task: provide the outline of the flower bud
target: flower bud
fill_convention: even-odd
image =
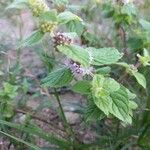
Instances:
[[[51,32],[56,28],[57,24],[56,22],[43,22],[40,24],[40,28],[43,33]]]
[[[49,8],[44,0],[28,0],[29,4],[30,9],[31,8],[33,15],[34,16],[38,17],[39,16],[44,12],[48,11],[49,9]]]

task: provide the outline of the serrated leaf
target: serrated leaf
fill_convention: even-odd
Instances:
[[[131,123],[132,121],[132,119],[130,115],[132,111],[130,107],[129,109],[129,99],[128,94],[125,87],[124,87],[115,81],[114,79],[105,77],[101,75],[95,75],[93,79],[92,86],[92,91],[94,103],[95,103],[97,107],[107,115],[112,114],[119,119],[126,123]]]
[[[104,76],[100,75],[95,75],[93,79],[92,86],[93,88],[92,89],[93,97],[94,101],[98,108],[102,110],[106,115],[109,115],[110,109],[111,104],[112,106],[112,100],[110,96],[110,92],[112,92],[117,91],[120,87],[120,86],[114,79],[110,78],[105,78]]]
[[[48,87],[61,87],[66,85],[70,83],[73,78],[73,74],[71,72],[68,68],[64,67],[64,68],[59,69],[52,72],[48,74],[48,76],[42,80],[42,85]]]
[[[18,47],[18,48],[23,47],[29,46],[33,45],[37,43],[43,38],[44,35],[45,34],[40,31],[38,30],[34,32],[28,37],[22,41],[21,42]]]
[[[146,89],[146,80],[143,74],[140,73],[135,71],[132,71],[133,76],[135,77],[137,81],[142,87]]]
[[[102,89],[99,94],[99,96],[94,96],[94,102],[98,108],[104,112],[104,114],[108,116],[110,112],[110,108],[112,101],[111,97],[109,96],[109,92],[105,91],[107,90]]]
[[[13,85],[7,82],[3,82],[5,83],[3,85],[4,89],[0,91],[0,96],[5,97],[6,96],[12,99],[16,97],[17,96],[17,92],[18,86]],[[6,100],[6,98],[3,99]]]
[[[143,19],[140,19],[139,22],[143,28],[144,29],[148,31],[150,31],[150,22]]]
[[[69,11],[67,11],[60,13],[58,16],[58,20],[60,24],[65,24],[71,21],[82,21],[82,19],[78,16]]]
[[[91,86],[90,82],[85,80],[81,80],[83,81],[78,81],[74,86],[73,84],[72,90],[75,92],[82,94],[90,94]]]
[[[85,66],[85,67],[90,65],[89,62],[89,55],[87,51],[83,48],[79,46],[75,45],[65,45],[61,46],[57,46],[58,50],[64,54],[71,59],[73,59],[73,60],[78,62],[82,65]]]
[[[105,114],[93,103],[91,101],[85,109],[84,116],[86,120],[87,121],[91,121],[100,120],[104,118],[105,116]]]
[[[121,120],[127,123],[131,123],[131,120],[129,114],[129,104],[128,95],[125,88],[123,87],[122,86],[119,90],[112,93],[111,92],[111,96],[113,103],[112,101],[111,112],[112,114]]]
[[[52,21],[53,22],[57,22],[57,11],[55,10],[50,10],[48,11],[47,11],[43,13],[39,16],[40,21],[47,22]]]
[[[91,48],[87,48],[87,52],[88,50],[89,54],[90,52],[93,59],[91,63],[92,65],[96,65],[100,66],[103,65],[107,65],[115,63],[122,57],[122,54],[120,53],[119,52],[117,49],[113,48],[102,48],[98,49],[90,47]]]
[[[67,28],[70,32],[74,32],[78,34],[78,37],[79,35],[80,37],[85,30],[85,24],[84,26],[83,22],[76,20],[72,21],[71,21],[66,24]]]

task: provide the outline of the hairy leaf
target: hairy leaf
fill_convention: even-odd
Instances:
[[[111,112],[112,114],[121,120],[127,123],[131,123],[131,119],[129,115],[129,104],[128,95],[125,88],[123,87],[122,86],[119,90],[112,93],[111,92],[111,96],[113,103],[112,101]]]
[[[38,30],[34,32],[28,37],[22,41],[21,42],[18,48],[22,47],[31,46],[37,43],[43,38],[44,35],[45,34],[40,31]]]
[[[91,121],[100,120],[104,118],[105,116],[105,115],[94,103],[90,102],[86,108],[85,111],[84,115],[85,114],[84,116],[86,120],[87,121]]]
[[[95,75],[92,83],[93,87],[92,92],[93,90],[93,95],[94,101],[98,108],[99,108],[107,115],[109,115],[110,109],[111,104],[112,106],[112,100],[110,96],[110,92],[112,92],[117,91],[120,87],[120,86],[114,79],[108,78],[103,77],[105,76],[99,75]]]
[[[63,53],[68,57],[74,60],[75,61],[79,62],[80,64],[84,66],[88,66],[90,65],[89,62],[89,55],[87,51],[83,48],[79,46],[75,45],[66,45],[62,46],[57,46],[58,50]]]
[[[118,83],[113,79],[111,78],[105,77],[102,75],[95,75],[93,79],[92,86],[92,90],[93,98],[94,102],[99,109],[104,112],[105,115],[113,114],[116,117],[126,123],[131,123],[132,121],[130,114],[132,113],[132,109],[134,108],[129,108],[129,98],[128,94],[127,89]]]
[[[48,76],[42,80],[42,85],[48,87],[61,87],[66,85],[71,82],[72,78],[73,80],[73,75],[69,69],[65,67],[60,69],[59,69],[52,72],[48,74]]]
[[[92,65],[96,65],[98,66],[112,64],[117,62],[122,56],[122,54],[118,52],[118,50],[114,48],[103,48],[97,49],[90,47],[91,48],[87,48],[87,50],[91,55],[91,60],[92,58],[91,63]]]

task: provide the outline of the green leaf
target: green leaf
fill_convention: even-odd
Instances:
[[[108,116],[110,112],[110,108],[112,101],[111,97],[109,96],[109,92],[105,91],[107,90],[101,89],[99,93],[99,95],[95,96],[94,97],[94,102],[98,108],[104,112],[104,114]]]
[[[7,103],[4,107],[3,110],[2,115],[7,118],[11,118],[14,114],[14,106],[10,103],[11,104]]]
[[[20,43],[18,48],[22,47],[31,46],[37,43],[43,38],[44,34],[44,33],[38,30],[34,32],[28,37],[22,41],[20,42],[22,43]]]
[[[126,89],[128,96],[129,99],[135,99],[136,97],[136,95],[135,94],[131,92],[126,88]]]
[[[48,11],[47,11],[43,13],[39,16],[40,21],[47,22],[51,21],[52,22],[57,22],[57,11],[55,10],[50,10]]]
[[[142,87],[146,89],[146,80],[143,74],[140,73],[136,71],[132,71],[133,76],[135,77],[137,81]]]
[[[138,70],[133,68],[135,67],[133,65],[129,65],[126,63],[121,63],[123,62],[119,63],[116,63],[116,65],[119,65],[125,67],[127,71],[130,75],[134,76],[139,84],[145,88],[146,88],[146,80],[143,74],[142,74],[136,71]],[[131,94],[129,93],[127,94],[130,94],[131,97]],[[134,98],[135,96],[132,95]]]
[[[79,46],[75,45],[65,45],[61,46],[57,46],[58,50],[64,54],[71,59],[73,59],[73,60],[78,62],[82,65],[84,66],[88,66],[90,65],[89,63],[90,59],[89,61],[89,55],[87,51],[83,48]]]
[[[18,86],[13,85],[7,82],[4,82],[3,85],[4,89],[0,91],[0,96],[4,97],[7,96],[12,99],[16,97],[17,96],[17,92]],[[4,100],[6,100],[5,98]]]
[[[58,16],[58,20],[60,24],[65,24],[71,21],[82,21],[82,19],[78,16],[74,14],[69,11],[67,11],[60,13]]]
[[[69,69],[65,67],[60,69],[59,69],[52,72],[48,74],[48,76],[42,80],[42,85],[48,87],[61,87],[66,85],[70,83],[73,78],[73,74],[71,73],[70,69]]]
[[[129,107],[132,109],[137,109],[138,105],[133,101],[129,101]]]
[[[118,52],[118,50],[114,48],[102,48],[98,49],[90,47],[91,48],[87,48],[87,50],[91,55],[92,59],[93,59],[91,63],[92,65],[96,65],[100,66],[103,65],[107,65],[115,63],[122,57],[122,54]]]
[[[90,102],[85,109],[84,116],[86,120],[87,121],[91,121],[100,120],[104,118],[105,116],[105,114],[92,102]]]
[[[110,73],[111,72],[111,68],[107,66],[107,67],[96,68],[96,72],[97,74],[101,74],[105,75]]]
[[[109,115],[110,109],[111,104],[112,106],[112,100],[110,96],[110,92],[112,92],[117,91],[120,87],[119,83],[117,83],[114,79],[110,78],[105,78],[104,76],[100,75],[95,75],[93,79],[92,85],[93,87],[92,92],[93,90],[93,95],[94,101],[98,108],[99,108],[107,115]]]
[[[143,28],[145,30],[150,31],[150,22],[147,21],[143,19],[140,19],[139,22]]]
[[[150,66],[150,55],[148,50],[146,49],[144,49],[143,52],[143,56],[142,56],[139,54],[136,55],[138,56],[140,63],[144,66]]]
[[[90,94],[91,89],[91,85],[89,81],[83,80],[82,81],[78,81],[74,86],[73,84],[72,90],[75,92],[82,94]]]
[[[120,84],[118,82],[111,78],[105,78],[104,84],[104,88],[108,90],[109,92],[113,92],[119,90],[120,86]]]
[[[134,36],[132,37],[130,37],[127,42],[128,47],[132,49],[133,50],[138,50],[143,49],[144,42],[142,38]]]
[[[11,9],[22,9],[27,7],[28,1],[26,0],[14,0],[14,2],[9,5],[6,9],[6,10]]]
[[[79,35],[77,36],[81,36],[85,30],[85,24],[84,26],[83,22],[76,20],[72,21],[71,21],[66,24],[67,28],[70,32],[75,32]]]
[[[112,103],[111,110],[110,110],[112,114],[121,120],[127,123],[131,123],[132,121],[130,116],[129,115],[129,104],[128,95],[125,88],[122,86],[120,89],[112,93],[111,92],[111,97],[113,102]]]
[[[12,139],[14,139],[14,140],[24,144],[31,148],[35,150],[42,150],[42,149],[36,146],[21,139],[13,136],[13,135],[8,134],[2,131],[0,131],[0,133]]]
[[[130,107],[129,109],[129,99],[128,94],[126,88],[121,85],[111,78],[105,77],[102,75],[95,75],[93,79],[92,86],[92,91],[94,102],[99,109],[104,112],[105,115],[113,114],[116,117],[126,123],[131,123],[132,121],[130,114],[132,111]]]
[[[124,14],[128,14],[129,16],[136,15],[137,14],[137,10],[135,6],[131,3],[124,5],[123,6],[121,10],[122,13]]]

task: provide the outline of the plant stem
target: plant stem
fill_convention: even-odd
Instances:
[[[61,103],[60,100],[58,93],[56,88],[54,88],[54,90],[55,94],[54,94],[58,103],[61,114],[61,116],[63,120],[66,131],[68,135],[68,138],[70,138],[72,145],[74,143],[75,137],[73,129],[72,129],[67,120],[65,114]]]

